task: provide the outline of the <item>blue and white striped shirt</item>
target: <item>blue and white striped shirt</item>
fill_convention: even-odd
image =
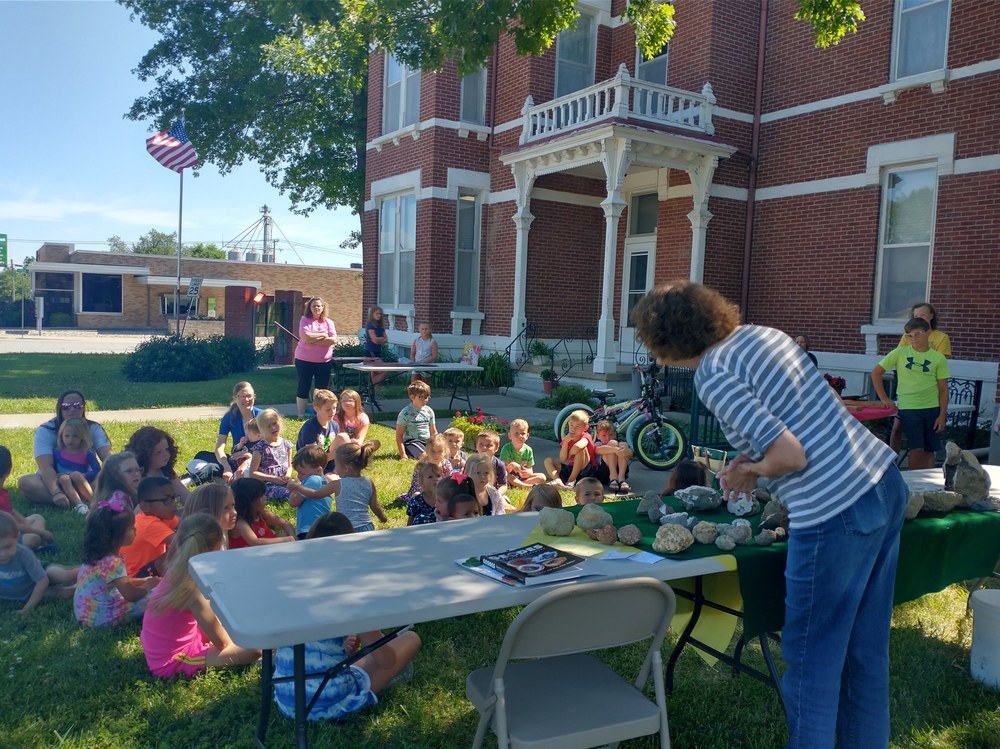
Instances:
[[[695,374],[695,383],[700,399],[719,421],[732,446],[753,460],[758,460],[786,428],[801,442],[808,463],[803,470],[765,480],[765,485],[789,507],[790,528],[804,528],[824,522],[851,505],[878,482],[895,457],[890,447],[876,438],[850,414],[801,349],[783,331],[750,325],[738,328],[734,333],[705,352]]]

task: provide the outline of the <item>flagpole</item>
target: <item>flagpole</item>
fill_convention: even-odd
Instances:
[[[175,307],[176,333],[179,337],[181,333],[179,306],[179,302],[181,278],[182,228],[183,200],[183,176],[184,172],[182,168],[180,175],[178,233],[177,258],[177,274],[175,290]]]

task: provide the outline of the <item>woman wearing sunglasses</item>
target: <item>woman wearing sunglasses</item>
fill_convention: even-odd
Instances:
[[[38,469],[36,473],[22,476],[18,479],[18,487],[25,498],[32,502],[40,504],[52,504],[59,507],[70,507],[70,501],[66,495],[59,487],[53,456],[58,445],[58,431],[64,420],[75,417],[84,419],[89,429],[94,450],[102,462],[112,453],[110,441],[104,429],[97,423],[86,418],[86,403],[82,394],[74,390],[69,390],[60,395],[56,403],[56,416],[38,427],[34,435],[34,456]]]

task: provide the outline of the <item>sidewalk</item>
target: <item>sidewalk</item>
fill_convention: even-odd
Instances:
[[[227,409],[225,406],[198,406],[128,410],[90,411],[89,416],[100,422],[161,422],[220,419]],[[472,396],[473,405],[502,420],[525,419],[529,424],[552,423],[558,412],[535,407],[534,402],[507,395],[480,393]],[[650,470],[634,459],[630,467],[629,481],[633,492],[641,494],[649,490],[661,491],[668,479],[669,473]],[[51,412],[31,414],[0,414],[0,429],[11,428],[36,427],[52,417]],[[530,437],[529,443],[533,449],[536,461],[536,469],[541,470],[543,461],[546,457],[558,458],[558,443]],[[403,398],[381,400],[382,415],[398,413],[409,401]],[[297,412],[294,404],[279,404],[274,407],[284,415],[293,415]],[[432,396],[431,406],[439,410],[448,405],[445,396]],[[455,410],[466,410],[461,403],[457,403]],[[448,426],[446,422],[438,426],[441,431]],[[393,423],[381,422],[391,428]]]

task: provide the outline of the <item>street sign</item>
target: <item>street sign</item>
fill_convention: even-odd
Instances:
[[[0,267],[6,267],[8,260],[8,241],[7,234],[0,234]]]
[[[200,295],[200,289],[204,279],[201,277],[191,277],[187,291],[187,295],[190,297],[196,297]]]

